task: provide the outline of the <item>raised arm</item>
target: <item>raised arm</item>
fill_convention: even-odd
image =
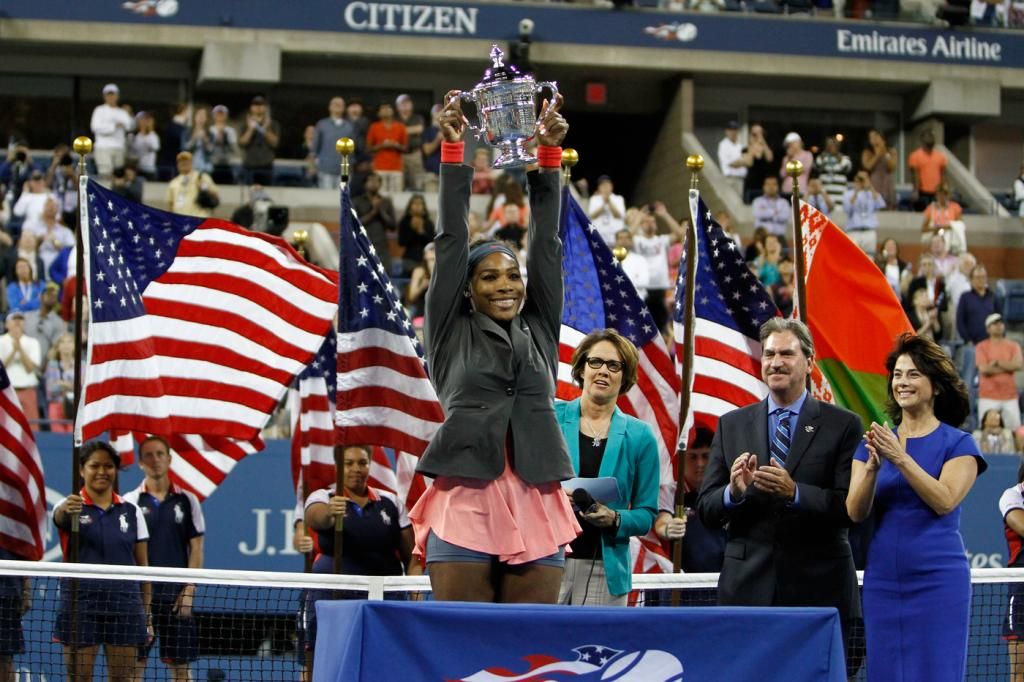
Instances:
[[[559,168],[543,168],[528,175],[530,202],[530,220],[528,232],[528,262],[527,307],[536,312],[551,338],[558,339],[564,299],[562,269],[562,245],[558,235],[560,212],[560,179]],[[568,130],[568,124],[558,111],[562,103],[561,95],[547,105],[542,115],[538,137],[540,145],[548,147],[559,147]]]
[[[425,301],[424,337],[431,357],[439,339],[459,312],[467,280],[469,230],[468,225],[469,203],[473,171],[471,167],[458,163],[445,162],[441,164],[437,228],[434,240],[436,259]],[[446,105],[440,116],[440,125],[446,143],[460,143],[466,127],[456,90],[446,95]]]

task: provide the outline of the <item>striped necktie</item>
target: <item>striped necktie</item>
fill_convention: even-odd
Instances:
[[[770,447],[771,456],[781,465],[785,464],[790,447],[791,441],[790,430],[791,412],[785,408],[779,408],[775,412],[778,418],[778,423],[771,440]]]

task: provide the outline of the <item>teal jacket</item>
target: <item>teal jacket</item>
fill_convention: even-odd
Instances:
[[[660,467],[656,441],[652,430],[648,424],[624,413],[616,407],[613,415],[599,472],[600,477],[614,477],[618,482],[620,490],[627,498],[608,506],[620,513],[621,522],[617,532],[606,528],[601,536],[602,554],[609,592],[616,596],[631,591],[632,564],[630,554],[630,537],[645,535],[650,529],[657,513]],[[579,474],[580,399],[567,402],[555,402],[556,417],[565,438],[574,472]]]

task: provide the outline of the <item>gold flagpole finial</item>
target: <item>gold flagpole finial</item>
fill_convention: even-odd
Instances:
[[[79,155],[79,161],[80,171],[83,175],[85,172],[86,156],[93,151],[93,142],[88,136],[80,136],[74,139],[72,147],[75,152]]]
[[[563,169],[563,181],[567,186],[571,181],[571,172],[573,167],[578,164],[579,160],[578,152],[572,148],[567,148],[562,151],[562,157],[561,161]]]
[[[309,235],[307,230],[295,230],[292,235],[293,244],[299,255],[303,258],[307,258],[306,245]]]
[[[786,163],[786,174],[791,177],[796,184],[798,178],[804,173],[804,167],[801,161],[794,159]]]
[[[341,157],[341,175],[343,180],[347,182],[350,172],[350,166],[349,157],[355,152],[355,143],[351,138],[343,137],[336,140],[336,151]]]
[[[698,187],[700,172],[703,170],[705,163],[703,156],[698,154],[687,156],[686,163],[687,168],[691,171],[690,188],[692,190]]]

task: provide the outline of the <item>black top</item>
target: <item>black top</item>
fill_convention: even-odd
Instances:
[[[775,166],[774,162],[770,162],[763,158],[754,158],[752,164],[748,169],[744,181],[744,190],[761,192],[766,178],[774,174]],[[745,148],[741,151],[745,153],[749,150]]]
[[[583,532],[570,544],[572,551],[571,558],[588,560],[601,557],[601,529],[593,525],[583,518],[580,512],[585,510],[580,510],[575,513]],[[579,478],[595,478],[599,476],[600,467],[607,442],[607,438],[600,440],[600,444],[595,446],[593,437],[585,435],[581,430],[579,436]]]

